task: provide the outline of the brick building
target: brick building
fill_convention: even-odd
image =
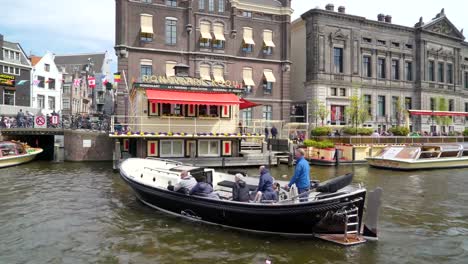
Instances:
[[[252,119],[289,120],[290,109],[290,18],[292,11],[289,0],[191,0],[187,1],[165,0],[116,0],[116,43],[115,48],[118,59],[118,69],[122,74],[123,81],[119,84],[118,93],[117,113],[121,115],[128,114],[128,107],[125,108],[127,82],[130,89],[134,82],[141,82],[143,75],[174,76],[174,65],[181,63],[189,66],[189,76],[206,80],[221,82],[227,80],[241,82],[246,91],[243,96],[249,100],[262,105],[242,111],[237,117],[247,123]]]

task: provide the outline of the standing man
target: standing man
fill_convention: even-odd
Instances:
[[[298,189],[298,194],[307,193],[310,189],[310,169],[308,161],[304,158],[305,154],[304,150],[299,148],[295,151],[296,165],[295,172],[287,187],[288,190],[294,183]],[[308,201],[308,194],[306,195],[304,194],[304,196],[300,196],[300,202],[304,202]]]
[[[278,132],[277,128],[274,126],[272,126],[271,130],[271,134],[273,139],[276,139]]]

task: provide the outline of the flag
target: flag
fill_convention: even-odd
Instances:
[[[120,83],[121,81],[121,73],[119,72],[115,73],[114,74],[114,82],[116,83]]]
[[[33,82],[33,86],[38,86],[39,85],[41,81],[39,80],[34,80]]]
[[[89,77],[88,78],[88,84],[90,88],[95,88],[96,86],[96,81],[95,77],[91,77],[93,76]]]
[[[45,79],[45,83],[49,83],[50,81],[50,79],[48,77],[46,81]]]
[[[30,80],[20,80],[17,84],[17,85],[21,85],[25,84]]]
[[[102,75],[102,79],[101,80],[103,85],[105,86],[108,82],[106,75]]]
[[[81,79],[74,79],[73,85],[76,87],[79,87],[81,83]]]

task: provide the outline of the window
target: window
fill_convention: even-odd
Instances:
[[[443,62],[439,62],[438,65],[438,82],[444,82],[444,64]]]
[[[15,59],[16,61],[20,61],[20,54],[21,53],[17,52],[15,54]]]
[[[45,108],[45,96],[43,95],[38,95],[37,98],[37,104],[38,108],[43,109]]]
[[[45,86],[45,77],[41,76],[39,76],[37,77],[38,83],[37,87],[42,88],[46,87]]]
[[[19,68],[15,68],[15,70],[14,74],[16,75],[20,75],[20,69]]]
[[[160,148],[161,152],[161,157],[183,157],[184,155],[184,141],[182,140],[160,140],[161,144]]]
[[[382,40],[377,40],[377,43],[380,45],[386,45],[386,41]]]
[[[248,53],[252,53],[253,51],[253,46],[252,44],[248,44],[244,42],[243,44],[242,51]]]
[[[150,60],[141,60],[140,71],[140,76],[142,80],[143,78],[143,76],[151,76],[152,74],[152,61]]]
[[[199,156],[211,157],[215,157],[220,156],[220,144],[219,140],[199,140],[198,142]]]
[[[62,104],[63,102],[63,109],[70,109],[70,99],[63,99]]]
[[[340,96],[341,96],[345,97],[346,95],[346,89],[344,88],[340,88]]]
[[[63,88],[63,94],[70,94],[71,89],[71,85],[67,84],[69,85],[64,85]]]
[[[392,42],[392,47],[397,48],[401,47],[400,46],[400,43],[396,42]]]
[[[213,26],[214,35],[213,46],[214,49],[224,49],[225,47],[224,27],[224,24],[220,23],[214,23]]]
[[[8,90],[4,90],[3,99],[3,103],[6,105],[15,105],[15,91]]]
[[[369,115],[373,116],[372,115],[372,99],[371,95],[364,95],[364,101],[365,107],[367,107]]]
[[[273,51],[273,48],[268,46],[264,46],[263,49],[263,54],[268,55],[272,55]]]
[[[161,104],[161,114],[164,116],[183,116],[183,105],[179,104]]]
[[[173,7],[177,7],[177,1],[175,0],[166,0],[166,5],[169,6]]]
[[[202,21],[200,23],[200,33],[201,35],[199,41],[200,48],[210,48],[211,44],[211,41],[212,37],[210,32],[211,26],[210,22]]]
[[[273,41],[273,31],[269,30],[264,30],[263,34],[264,42],[263,50],[263,54],[268,55],[272,55],[273,51],[273,49],[275,46],[274,42]]]
[[[435,98],[430,98],[430,109],[431,111],[435,111],[436,109],[436,103]]]
[[[392,96],[392,116],[393,118],[397,118],[398,117],[399,103],[399,97],[395,96]]]
[[[252,93],[252,89],[255,84],[253,80],[253,69],[248,67],[244,67],[243,70],[243,84],[245,91],[246,94],[248,94]]]
[[[219,107],[217,106],[209,106],[209,113],[211,117],[219,117]]]
[[[268,82],[265,78],[264,80],[263,83],[263,88],[264,94],[269,95],[273,94],[272,93],[273,88],[273,84],[272,82]]]
[[[383,79],[387,78],[386,77],[386,67],[385,62],[386,62],[385,58],[378,58],[378,65],[377,70],[378,78]]]
[[[200,79],[209,81],[211,80],[210,65],[206,64],[200,64],[199,67]]]
[[[331,96],[337,96],[338,95],[337,90],[337,88],[332,87],[331,90]]]
[[[372,72],[371,57],[369,56],[364,56],[363,59],[363,76],[366,77],[372,77]]]
[[[218,112],[219,107],[218,106],[214,106],[200,105],[198,109],[198,112],[199,116],[206,117],[219,117],[219,110]]]
[[[453,99],[449,99],[449,102],[448,111],[455,111],[455,103]]]
[[[152,3],[152,0],[141,0],[141,2],[146,3]]]
[[[270,105],[264,105],[263,108],[263,119],[266,120],[272,120],[272,106]]]
[[[364,43],[372,43],[372,39],[370,38],[363,37],[362,39]]]
[[[140,41],[145,42],[151,42],[153,39],[154,32],[153,31],[153,16],[148,14],[141,14],[140,17],[140,22],[141,26],[140,33]]]
[[[447,64],[447,81],[449,84],[453,84],[453,65],[451,64]]]
[[[252,118],[252,108],[248,108],[248,109],[241,110],[241,115],[243,126],[246,127],[251,126]]]
[[[274,75],[272,70],[268,69],[265,69],[264,71],[264,75],[263,86],[264,94],[272,94],[273,86],[273,85],[276,81],[276,79]]]
[[[44,70],[47,72],[50,72],[50,64],[45,64],[44,66]]]
[[[468,72],[464,72],[464,78],[465,86],[464,84],[465,89],[468,89]]]
[[[205,8],[205,0],[199,0],[199,10],[204,10]]]
[[[413,81],[412,70],[413,72],[412,67],[412,62],[408,61],[406,61],[405,64],[405,71],[406,81]]]
[[[48,99],[48,109],[51,110],[55,110],[55,97],[49,96]]]
[[[337,73],[343,73],[343,48],[339,48],[335,47],[334,50],[334,72]]]
[[[56,80],[51,78],[49,78],[48,81],[49,89],[54,90],[56,89]]]
[[[413,47],[413,45],[411,44],[405,44],[405,47],[408,49],[412,49]]]
[[[218,0],[218,12],[221,13],[225,12],[225,0]]]
[[[167,116],[171,115],[171,104],[161,104],[161,113],[164,117],[165,114]]]
[[[252,18],[252,12],[248,11],[243,11],[242,14],[243,17]]]
[[[411,110],[412,108],[412,98],[410,97],[405,97],[405,109],[407,110]]]
[[[429,76],[428,80],[434,82],[435,82],[435,65],[434,61],[429,61],[428,78]]]
[[[392,80],[398,80],[400,79],[399,74],[400,70],[399,69],[399,60],[394,60],[396,59],[392,60]]]
[[[199,41],[200,47],[201,48],[210,48],[211,45],[209,44],[211,44],[210,39],[202,38],[200,38],[200,43]]]
[[[386,100],[385,96],[383,96],[379,95],[378,98],[378,116],[382,117],[386,115]]]
[[[243,52],[249,53],[253,52],[253,47],[255,44],[254,40],[253,39],[253,29],[249,27],[244,27],[243,30],[243,44],[242,48]]]
[[[214,12],[214,0],[208,0],[208,11],[210,12]]]
[[[171,45],[175,45],[177,42],[177,20],[172,18],[166,18],[165,26],[166,26],[165,30],[166,38],[166,44]]]

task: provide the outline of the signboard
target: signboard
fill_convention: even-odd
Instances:
[[[34,127],[37,128],[47,128],[46,117],[42,115],[41,115],[34,117]]]
[[[51,121],[51,124],[54,125],[58,125],[59,123],[59,116],[55,115],[54,115],[50,117]]]
[[[191,86],[169,85],[163,84],[141,83],[134,83],[134,87],[136,88],[155,89],[170,90],[189,91],[199,91],[218,92],[239,93],[243,93],[244,89],[243,88],[221,87],[203,87]]]
[[[83,148],[91,148],[92,144],[92,141],[90,140],[83,140]]]
[[[16,87],[15,86],[16,82],[15,81],[15,77],[14,75],[4,74],[0,74],[0,86]]]

